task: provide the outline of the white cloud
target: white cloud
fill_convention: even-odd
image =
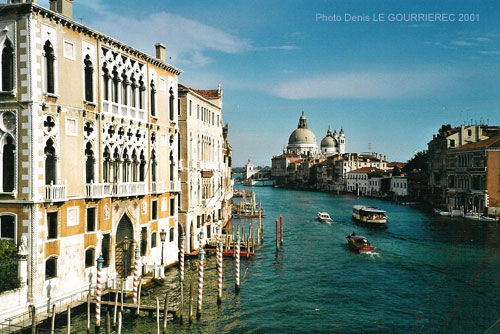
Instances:
[[[341,98],[367,99],[410,98],[425,95],[431,93],[435,94],[455,82],[458,74],[452,71],[432,70],[414,70],[402,71],[374,71],[339,73],[306,78],[300,78],[282,83],[277,85],[273,92],[277,96],[288,99],[330,98],[334,99]]]
[[[470,46],[474,45],[473,43],[461,40],[457,40],[459,41],[452,41],[451,43],[452,45],[461,46]]]

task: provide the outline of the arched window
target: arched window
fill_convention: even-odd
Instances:
[[[51,139],[47,139],[46,145],[44,149],[45,157],[45,185],[56,184],[56,175],[57,159],[53,141]]]
[[[151,112],[151,116],[156,116],[156,91],[153,79],[151,82],[150,89],[150,102]]]
[[[8,134],[6,137],[5,143],[1,149],[2,159],[2,192],[11,192],[14,190],[15,180],[15,146],[13,142],[13,138]]]
[[[133,74],[131,76],[130,82],[131,80],[131,88],[130,93],[131,91],[130,98],[130,103],[131,107],[136,107],[137,91],[138,86],[137,85],[136,80]]]
[[[47,259],[45,262],[45,278],[46,280],[57,277],[57,258],[55,257],[54,257]]]
[[[113,156],[112,169],[113,167],[113,183],[115,183],[119,181],[118,176],[119,176],[119,172],[120,156],[117,148],[116,147]]]
[[[103,74],[103,99],[109,101],[110,99],[109,93],[110,85],[110,76],[111,78],[109,71],[106,66],[106,64],[104,64],[102,68]]]
[[[45,79],[44,85],[46,92],[54,94],[55,92],[55,55],[53,47],[49,40],[44,44],[44,68],[45,72],[44,81]]]
[[[135,149],[132,154],[131,163],[131,181],[133,182],[137,182],[138,180],[138,166],[139,164],[137,156]]]
[[[122,102],[120,102],[124,105],[128,105],[129,104],[128,97],[128,88],[129,82],[126,74],[124,72],[122,75]]]
[[[95,255],[95,250],[94,248],[90,248],[85,251],[85,268],[92,267],[95,265],[95,259],[94,261]]]
[[[146,88],[142,79],[142,76],[139,80],[139,109],[144,109],[144,102],[145,98],[144,97],[144,93],[146,89]]]
[[[172,226],[169,231],[169,241],[172,242],[174,241],[174,229]]]
[[[86,144],[85,155],[85,165],[86,179],[86,183],[91,183],[95,181],[94,172],[94,163],[95,161],[91,143],[90,142]]]
[[[4,213],[0,215],[0,239],[7,239],[16,242],[16,215],[14,214]]]
[[[9,91],[13,90],[14,82],[14,49],[9,39],[6,39],[4,45],[2,52],[2,91]]]
[[[84,63],[84,80],[85,96],[85,100],[88,101],[93,101],[93,65],[89,56],[88,54],[85,58]]]
[[[122,181],[125,182],[129,182],[130,180],[130,175],[129,171],[130,165],[131,162],[130,162],[127,149],[124,149],[123,155],[122,158]]]
[[[153,150],[151,158],[151,180],[152,182],[156,182],[157,180],[157,163],[155,151]]]
[[[170,120],[173,121],[174,121],[174,93],[172,88],[170,88],[169,95],[169,104]]]
[[[119,95],[119,83],[120,81],[118,73],[116,69],[116,67],[114,67],[112,74],[113,74],[112,91],[112,102],[118,103]]]
[[[154,231],[151,235],[151,248],[153,248],[157,247],[157,233],[155,232]]]
[[[103,182],[107,183],[110,182],[110,168],[111,156],[108,147],[106,147],[103,156]]]
[[[171,150],[170,155],[169,173],[170,175],[169,174],[170,181],[174,181],[174,160],[173,153]]]
[[[145,181],[145,175],[146,161],[144,156],[144,152],[142,151],[140,155],[140,159],[139,174],[139,181],[141,182]]]

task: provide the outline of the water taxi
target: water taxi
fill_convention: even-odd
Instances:
[[[357,220],[363,222],[373,224],[387,224],[387,218],[386,211],[374,207],[359,205],[355,205],[353,208],[352,217]]]
[[[318,212],[317,217],[318,221],[323,222],[331,222],[332,220],[330,216],[327,212]]]
[[[357,235],[353,232],[347,236],[346,237],[346,238],[348,242],[348,247],[353,250],[359,253],[373,252],[374,248],[369,242],[366,237],[358,235]]]

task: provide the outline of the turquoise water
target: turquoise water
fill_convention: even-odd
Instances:
[[[412,207],[402,206],[381,200],[270,188],[255,188],[267,215],[263,221],[265,228],[265,243],[253,259],[242,259],[242,289],[237,297],[234,292],[233,260],[224,258],[224,300],[220,307],[216,306],[216,274],[214,257],[210,257],[205,268],[205,282],[203,312],[201,319],[185,325],[169,323],[169,332],[174,333],[485,333],[500,333],[500,323],[493,325],[500,317],[500,227],[490,223],[465,222],[461,220],[435,216]],[[355,223],[351,218],[351,209],[354,204],[369,204],[388,210],[389,222],[387,228],[373,228]],[[347,248],[345,236],[354,231],[367,237],[376,248],[376,253],[371,255],[357,255]],[[169,291],[173,303],[178,303],[177,271],[173,269],[169,271],[166,285],[155,289],[143,300],[150,304],[155,296]],[[151,333],[155,331],[154,318],[143,317],[134,319],[126,315],[125,333]],[[275,250],[274,221],[280,214],[284,216],[284,247],[277,254]],[[189,283],[196,280],[197,260],[187,261],[187,295],[189,292]],[[335,222],[330,225],[316,222],[317,211],[328,211]],[[85,316],[81,314],[75,321],[75,329],[83,328]],[[233,219],[233,224],[247,224],[242,220]],[[187,321],[187,304],[183,314]]]

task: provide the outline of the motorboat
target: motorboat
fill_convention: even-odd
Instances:
[[[332,221],[331,217],[330,216],[327,212],[318,212],[317,217],[318,221],[322,222],[326,222],[328,223]]]
[[[449,211],[442,210],[437,208],[434,208],[434,212],[438,215],[443,216],[451,216],[451,212]]]
[[[464,215],[464,218],[470,220],[474,220],[479,221],[480,219],[480,215],[479,213],[469,212]]]
[[[353,208],[352,217],[357,220],[365,223],[376,224],[386,224],[388,219],[385,211],[374,207],[361,205],[354,205]]]
[[[369,242],[366,237],[359,235],[357,235],[353,232],[347,236],[346,237],[346,238],[348,242],[348,247],[352,250],[361,253],[371,252],[375,249],[374,248]]]
[[[483,215],[482,214],[479,218],[480,221],[485,222],[497,222],[499,221],[498,217],[492,217]]]

